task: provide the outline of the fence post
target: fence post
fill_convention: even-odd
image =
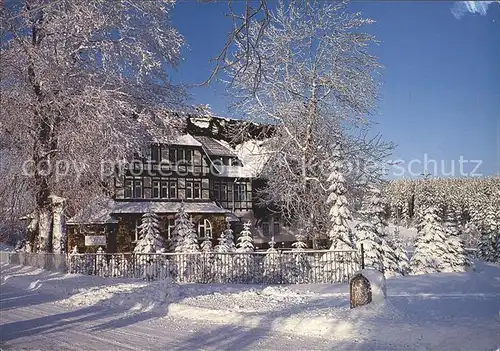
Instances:
[[[360,244],[361,254],[361,269],[365,269],[364,254],[364,248],[363,244]]]

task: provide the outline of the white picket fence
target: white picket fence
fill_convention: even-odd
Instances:
[[[237,253],[170,253],[148,254],[120,253],[116,254],[100,253],[78,253],[65,255],[32,253],[9,253],[9,262],[15,264],[28,265],[55,271],[107,277],[128,278],[138,278],[150,280],[169,279],[175,282],[198,283],[229,283],[274,284],[331,283],[347,282],[352,275],[360,269],[361,260],[359,252],[355,250],[341,251],[321,250],[323,251],[304,251],[300,252],[286,251],[269,254],[265,252]]]

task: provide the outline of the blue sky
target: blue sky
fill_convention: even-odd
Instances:
[[[402,159],[407,166],[411,160],[433,159],[437,161],[437,175],[443,175],[442,164],[446,173],[455,167],[455,175],[461,176],[459,160],[482,160],[476,174],[491,175],[500,173],[499,137],[500,129],[500,3],[490,4],[487,13],[466,13],[459,19],[452,14],[453,2],[360,1],[349,4],[352,11],[361,11],[364,16],[376,20],[376,24],[365,28],[382,42],[373,52],[384,66],[381,93],[375,130],[398,145],[391,159]],[[172,14],[173,23],[185,37],[188,47],[183,53],[185,60],[173,76],[174,81],[190,84],[202,83],[208,76],[213,65],[209,60],[218,54],[224,43],[231,26],[230,19],[224,16],[227,11],[227,3],[202,3],[191,1],[179,1]],[[218,115],[231,115],[229,100],[222,85],[216,83],[207,87],[191,88],[192,102],[209,105]],[[464,174],[470,174],[477,163],[462,162]],[[423,166],[414,160],[412,171],[416,173],[423,171]],[[435,173],[431,162],[428,172]]]

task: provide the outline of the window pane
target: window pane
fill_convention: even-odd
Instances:
[[[168,182],[166,181],[162,181],[161,184],[161,197],[164,198],[168,198]]]
[[[273,223],[273,234],[275,235],[279,235],[280,233],[280,225],[279,221],[275,219]]]
[[[142,198],[142,181],[138,180],[137,179],[134,183],[134,198]]]
[[[220,201],[220,184],[218,183],[214,183],[213,186],[213,193],[215,200]]]
[[[212,238],[212,227],[211,222],[207,219],[204,220],[205,228],[205,234],[207,238]]]
[[[127,180],[125,181],[124,196],[126,198],[132,198],[133,190],[133,184],[132,180]]]
[[[193,182],[191,181],[186,181],[186,198],[188,199],[192,199],[193,197]]]
[[[183,161],[185,160],[184,149],[177,149],[177,161]]]
[[[177,163],[176,162],[176,149],[172,148],[170,148],[169,151],[169,161],[173,164]]]
[[[151,160],[158,162],[161,160],[161,147],[158,145],[152,145],[151,148]]]
[[[169,196],[171,198],[177,198],[177,182],[175,181],[170,181]]]
[[[159,198],[160,196],[160,181],[156,180],[152,182],[152,197],[155,198]]]
[[[263,222],[262,225],[262,231],[264,236],[269,236],[270,234],[270,229],[269,222]]]
[[[201,182],[195,182],[194,185],[194,192],[193,197],[196,199],[200,199],[201,197]]]

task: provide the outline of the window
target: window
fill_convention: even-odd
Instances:
[[[194,198],[196,199],[200,199],[201,197],[201,182],[197,182],[199,181],[195,182],[194,183]]]
[[[221,189],[220,198],[222,201],[227,201],[227,185],[226,183],[222,183],[221,185]]]
[[[125,180],[124,194],[124,198],[132,198],[133,190],[133,180]]]
[[[185,160],[188,162],[186,163],[191,163],[191,162],[193,158],[193,150],[186,150],[185,155]]]
[[[275,217],[274,219],[273,217],[273,235],[277,235],[276,236],[280,234],[280,224],[279,219]]]
[[[245,183],[241,183],[239,184],[235,184],[235,201],[246,201],[246,185]]]
[[[270,236],[270,224],[268,220],[269,219],[266,219],[262,221],[262,232],[264,236]]]
[[[154,143],[151,147],[151,160],[156,162],[160,162],[161,160],[161,149],[160,145],[154,145]]]
[[[155,198],[160,198],[161,194],[160,180],[153,180],[152,183],[152,197]]]
[[[216,201],[220,201],[220,184],[218,183],[214,183],[213,186],[213,195]]]
[[[166,227],[167,239],[170,240],[172,239],[172,234],[175,227],[175,219],[171,218],[173,219],[168,219],[166,222]]]
[[[199,221],[198,226],[198,237],[201,238],[212,238],[212,227],[211,222],[207,219],[203,219]]]
[[[133,197],[136,198],[142,198],[142,180],[134,180],[134,192]]]
[[[201,181],[197,180],[186,180],[186,198],[189,199],[200,199],[201,197]]]
[[[174,148],[169,148],[169,160],[172,165],[175,165],[177,162],[176,153],[176,149]]]
[[[168,181],[161,181],[161,198],[168,198]]]
[[[170,181],[169,184],[169,198],[174,199],[178,198],[177,197],[177,181]]]
[[[177,160],[178,162],[186,160],[185,159],[185,150],[180,148],[178,149],[177,150]]]

